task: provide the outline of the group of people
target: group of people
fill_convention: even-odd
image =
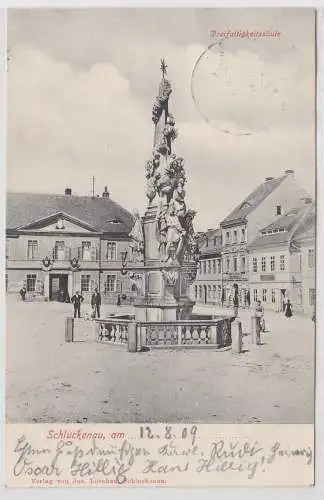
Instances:
[[[265,333],[265,327],[266,329],[265,323],[264,312],[264,308],[260,300],[258,300],[255,307],[255,312],[256,316],[260,319],[260,330]],[[283,312],[285,317],[290,319],[293,315],[292,310],[292,306],[291,301],[288,299],[284,301],[283,306]]]
[[[95,317],[100,318],[101,296],[97,288],[96,288],[91,298],[91,307],[92,309],[91,316],[93,319],[97,318]],[[71,303],[73,304],[74,310],[74,318],[78,317],[79,319],[81,316],[81,305],[84,299],[82,295],[77,290],[74,295],[73,295],[71,299]]]

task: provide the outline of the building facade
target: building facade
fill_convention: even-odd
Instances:
[[[200,237],[199,245],[200,249],[200,260],[196,279],[193,286],[194,290],[194,298],[198,304],[212,304],[221,305],[222,301],[222,262],[221,258],[222,238],[220,229],[210,229]]]
[[[103,302],[116,303],[118,295],[130,298],[136,294],[134,286],[129,278],[121,274],[122,262],[122,253],[129,250],[129,236],[133,223],[132,215],[112,200],[106,188],[102,197],[88,197],[72,196],[71,190],[67,189],[63,195],[8,193],[7,198],[6,263],[6,293],[18,294],[24,284],[27,290],[27,298],[45,300],[68,299],[76,290],[81,291],[86,301],[90,300],[91,295],[96,287],[100,290]]]
[[[278,312],[283,311],[285,302],[288,298],[293,306],[293,311],[309,315],[313,315],[315,304],[315,206],[309,198],[304,198],[304,205],[287,211],[284,215],[274,222],[261,230],[258,237],[248,245],[249,257],[249,276],[250,292],[253,303],[260,299],[265,309],[273,310]]]
[[[244,307],[249,305],[252,301],[249,282],[249,263],[247,246],[256,238],[262,228],[274,221],[290,209],[301,203],[301,198],[307,196],[307,192],[296,183],[293,170],[287,170],[283,176],[277,178],[269,177],[260,185],[223,220],[220,225],[222,234],[222,248],[221,252],[223,273],[222,281],[224,302],[225,305],[230,305],[233,295],[233,289],[237,286],[240,306]]]

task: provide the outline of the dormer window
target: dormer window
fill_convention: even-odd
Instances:
[[[281,210],[281,205],[277,205],[276,208],[276,215],[281,215],[282,211],[281,213],[282,208]]]

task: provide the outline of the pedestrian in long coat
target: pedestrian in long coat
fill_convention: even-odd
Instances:
[[[286,304],[285,311],[284,313],[287,318],[288,318],[292,317],[293,313],[292,312],[292,305],[289,299],[288,299]]]

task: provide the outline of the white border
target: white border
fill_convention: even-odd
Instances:
[[[139,500],[155,498],[161,500],[168,496],[190,500],[196,500],[198,495],[201,500],[209,500],[218,496],[223,500],[234,498],[253,500],[261,498],[267,500],[274,498],[289,500],[319,499],[324,497],[324,362],[324,342],[321,333],[324,302],[322,290],[324,279],[324,267],[320,258],[324,253],[324,218],[322,214],[324,203],[323,199],[324,191],[324,146],[323,142],[324,124],[323,112],[324,88],[324,10],[318,12],[318,43],[317,47],[318,61],[317,114],[318,118],[317,141],[317,181],[318,221],[317,231],[317,337],[316,398],[316,487],[303,489],[281,488],[219,488],[187,489],[183,488],[171,489],[167,488],[133,489],[96,489],[95,494],[98,499],[110,497],[125,499],[135,498]],[[324,0],[314,0],[304,1],[300,0],[272,1],[267,3],[253,0],[248,2],[228,0],[221,2],[213,0],[196,1],[184,0],[165,0],[161,2],[153,0],[140,1],[122,0],[115,1],[99,0],[94,3],[88,0],[68,1],[60,0],[52,1],[4,1],[0,0],[0,7],[94,7],[113,6],[124,7],[128,6],[165,7],[253,7],[274,7],[278,6],[287,7],[312,7],[323,8]],[[6,114],[5,99],[5,76],[4,67],[6,55],[4,44],[4,11],[0,11],[0,52],[5,55],[0,60],[0,93],[1,97],[0,108],[0,185],[3,190],[0,200],[1,228],[4,235],[5,191],[5,118]],[[58,499],[75,498],[79,500],[88,499],[94,490],[88,488],[84,489],[59,489],[38,490],[26,489],[1,489],[1,498],[12,499]],[[0,316],[4,319],[4,280],[1,279],[1,297]],[[0,253],[2,277],[4,277],[4,241],[2,241]],[[2,446],[1,462],[0,463],[1,477],[3,481],[3,463],[4,459]],[[4,377],[2,377],[2,394],[4,400]],[[2,332],[4,332],[4,320],[2,319]],[[1,436],[3,446],[3,434]]]

